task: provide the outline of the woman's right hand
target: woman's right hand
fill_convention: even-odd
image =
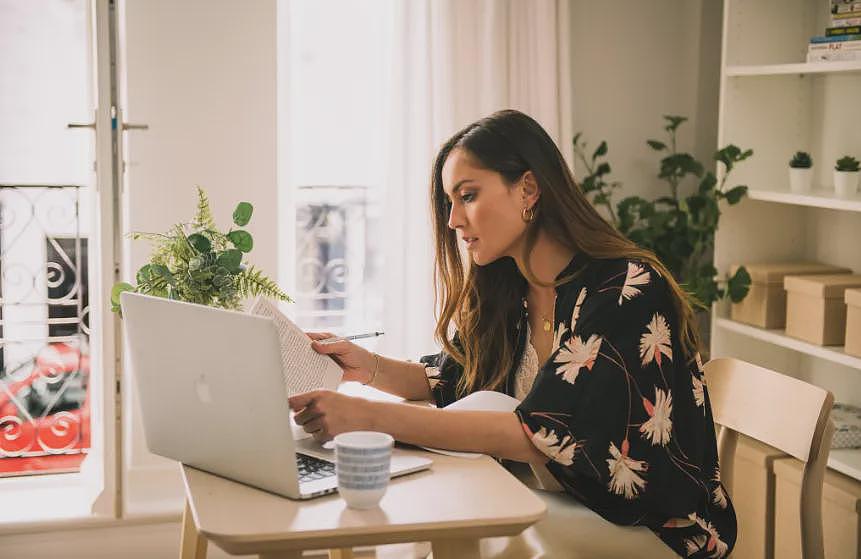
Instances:
[[[356,381],[362,383],[367,383],[374,368],[376,357],[370,351],[347,340],[341,340],[329,343],[320,343],[324,339],[337,337],[329,332],[305,332],[313,340],[312,347],[316,352],[332,357],[342,369],[344,373],[343,381]]]

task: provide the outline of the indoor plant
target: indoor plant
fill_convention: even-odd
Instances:
[[[789,163],[790,171],[790,190],[794,192],[807,192],[811,190],[812,180],[812,167],[813,163],[809,154],[805,152],[799,151],[794,154]]]
[[[836,161],[834,173],[834,182],[835,190],[838,196],[850,196],[854,194],[858,191],[859,174],[859,162],[853,157],[846,155]]]
[[[198,202],[196,215],[191,223],[178,223],[165,234],[131,233],[133,239],[147,239],[155,244],[149,262],[138,270],[136,276],[137,286],[122,281],[114,285],[111,295],[112,311],[120,312],[119,297],[123,290],[240,311],[243,298],[260,295],[283,301],[291,300],[274,282],[252,266],[243,262],[243,257],[253,249],[252,234],[241,228],[249,223],[253,210],[251,203],[239,202],[233,214],[233,222],[238,228],[232,228],[226,233],[217,230],[206,193],[198,186]]]
[[[732,205],[737,203],[746,195],[747,187],[743,185],[726,188],[727,179],[734,166],[752,155],[752,150],[742,150],[734,145],[729,145],[715,152],[713,158],[723,166],[720,180],[690,154],[678,151],[676,134],[679,126],[688,119],[680,116],[664,116],[668,143],[656,140],[646,141],[651,148],[662,154],[658,177],[667,183],[670,193],[651,201],[638,196],[628,196],[614,206],[611,200],[613,190],[620,186],[619,181],[609,181],[610,165],[605,159],[608,151],[606,142],[601,142],[598,148],[588,157],[579,132],[574,138],[574,153],[588,173],[580,180],[583,190],[594,204],[609,213],[609,218],[623,234],[639,245],[652,250],[669,269],[701,310],[709,310],[713,302],[726,297],[737,303],[747,295],[751,278],[743,265],[731,276],[719,278],[712,261],[714,238],[720,215],[719,202],[725,201]],[[687,178],[695,179],[689,186]]]

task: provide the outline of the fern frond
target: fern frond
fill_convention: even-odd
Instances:
[[[198,200],[197,211],[193,223],[193,225],[196,230],[205,229],[215,229],[216,225],[211,210],[208,198],[204,190],[199,186],[197,186]]]
[[[238,295],[242,297],[255,296],[259,295],[280,301],[293,302],[293,300],[285,293],[280,288],[274,281],[263,275],[263,273],[250,265],[248,268],[236,276],[236,285]]]

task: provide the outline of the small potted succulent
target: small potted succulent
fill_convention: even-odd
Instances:
[[[837,160],[834,173],[834,184],[837,195],[842,197],[851,196],[858,191],[859,181],[859,161],[853,157],[847,155]]]
[[[798,151],[793,156],[789,163],[790,171],[790,190],[793,192],[807,192],[811,190],[812,180],[812,167],[813,163],[809,153]]]

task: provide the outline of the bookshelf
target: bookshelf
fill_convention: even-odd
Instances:
[[[719,124],[719,145],[733,144],[754,150],[754,156],[734,170],[729,182],[749,186],[749,197],[737,206],[724,208],[715,244],[715,267],[726,273],[732,264],[784,260],[812,260],[844,266],[861,274],[861,194],[846,198],[836,197],[832,183],[834,160],[847,153],[861,159],[861,61],[805,62],[809,37],[822,34],[829,22],[828,3],[822,0],[724,0],[724,13]],[[797,340],[778,330],[767,330],[731,321],[727,306],[718,304],[713,315],[711,343],[712,355],[733,356],[786,373],[831,390],[838,401],[861,406],[861,359],[844,353],[841,347],[823,347]],[[814,190],[804,194],[789,192],[788,160],[798,150],[810,153],[814,162]],[[830,454],[828,467],[861,481],[861,450],[839,450]]]

